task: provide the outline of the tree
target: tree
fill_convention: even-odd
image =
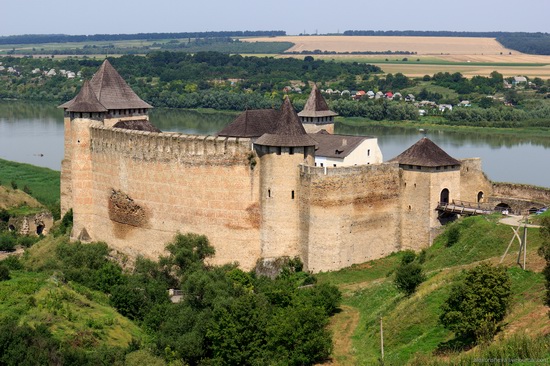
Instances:
[[[442,306],[442,313],[439,321],[448,329],[455,332],[458,337],[479,343],[490,341],[498,329],[498,323],[504,319],[509,305],[511,293],[511,281],[504,267],[496,267],[483,263],[465,273],[464,279],[453,287],[448,298]]]
[[[397,268],[395,276],[394,283],[398,290],[402,292],[407,296],[412,295],[416,290],[419,285],[425,280],[425,276],[423,273],[421,265],[415,262],[411,262],[413,263],[402,264]]]

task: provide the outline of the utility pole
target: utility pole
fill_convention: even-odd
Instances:
[[[384,345],[383,328],[383,324],[382,317],[380,317],[380,328],[381,346],[381,359],[383,362],[384,358]]]

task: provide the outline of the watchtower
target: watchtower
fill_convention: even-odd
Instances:
[[[402,172],[401,187],[401,220],[402,248],[417,250],[430,245],[433,239],[433,230],[441,226],[437,209],[439,202],[449,202],[460,199],[461,185],[461,162],[451,157],[437,145],[427,138],[423,138],[389,162],[398,162]]]
[[[65,149],[61,172],[61,210],[63,215],[72,207],[76,225],[73,231],[75,237],[82,240],[90,239],[89,230],[84,223],[92,222],[93,202],[93,189],[90,127],[94,124],[104,125],[110,127],[117,127],[147,130],[154,128],[148,121],[148,111],[152,106],[140,99],[106,59],[90,81],[85,81],[80,91],[75,98],[59,106],[64,109]]]
[[[338,114],[330,110],[327,103],[316,85],[314,84],[308,99],[302,111],[297,114],[300,117],[305,129],[309,133],[316,133],[323,129],[330,133],[334,133],[334,117],[338,115]]]
[[[300,209],[300,171],[298,167],[301,164],[313,165],[316,141],[307,134],[289,99],[285,98],[280,114],[272,131],[264,134],[254,142],[255,149],[260,159],[260,191],[261,213],[260,233],[261,255],[263,259],[287,256],[301,256]]]

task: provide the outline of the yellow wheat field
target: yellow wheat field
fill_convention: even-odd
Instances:
[[[291,42],[295,44],[289,51],[300,52],[306,50],[311,51],[315,50],[343,52],[358,52],[371,51],[376,52],[393,51],[406,51],[415,52],[419,55],[439,55],[443,54],[454,55],[500,55],[500,53],[508,53],[512,51],[505,48],[493,38],[440,37],[376,36],[283,36],[285,37],[243,39],[243,41],[258,41],[267,42],[282,41]]]
[[[529,55],[505,48],[493,38],[441,37],[357,36],[286,36],[284,37],[242,39],[245,41],[261,41],[265,42],[282,41],[292,42],[296,45],[289,50],[299,52],[306,50],[311,51],[316,50],[342,52],[366,52],[403,51],[416,52],[416,55],[316,55],[315,58],[361,61],[378,65],[387,73],[393,73],[400,72],[411,77],[429,75],[439,72],[459,72],[466,76],[488,75],[493,71],[498,71],[506,77],[520,75],[550,79],[550,56]],[[391,60],[407,57],[410,62],[399,64],[389,64],[379,62],[387,57]],[[441,65],[428,62],[415,63],[417,59],[442,61]],[[282,55],[278,57],[303,57],[303,55]],[[461,65],[444,64],[445,62],[465,64]],[[486,66],[478,63],[492,64]],[[474,62],[478,65],[468,65]],[[526,64],[540,64],[531,66]],[[525,64],[516,66],[512,64]]]

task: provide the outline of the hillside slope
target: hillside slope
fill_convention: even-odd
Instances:
[[[497,265],[513,234],[511,227],[498,223],[498,216],[468,218],[451,224],[458,226],[460,231],[460,240],[451,247],[446,247],[447,237],[446,231],[437,238],[433,246],[425,250],[423,266],[427,279],[411,297],[406,297],[397,290],[393,283],[393,272],[401,260],[402,252],[382,259],[337,272],[320,274],[320,280],[338,285],[345,296],[341,312],[335,316],[332,328],[336,338],[341,340],[336,343],[333,357],[333,364],[350,365],[377,364],[381,358],[380,339],[380,318],[383,322],[384,344],[384,365],[456,363],[469,364],[485,350],[476,347],[468,352],[452,351],[454,335],[439,323],[440,307],[449,295],[452,285],[460,276],[463,270],[471,268],[483,261]],[[518,244],[514,243],[504,262],[512,281],[512,302],[510,310],[503,323],[503,330],[497,334],[492,347],[508,350],[514,348],[507,343],[528,341],[536,349],[529,352],[543,354],[550,360],[550,322],[547,315],[548,308],[543,305],[544,291],[544,279],[541,272],[545,262],[535,253],[540,245],[538,229],[528,229],[527,271],[522,270],[516,263]],[[347,343],[341,339],[348,339],[348,346],[339,346]]]

